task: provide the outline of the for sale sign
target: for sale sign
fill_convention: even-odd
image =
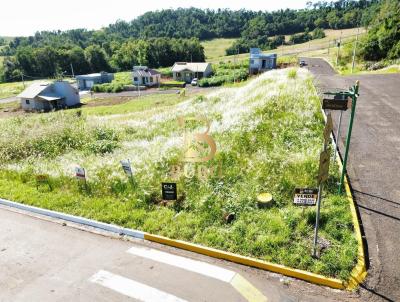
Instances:
[[[162,196],[163,200],[177,200],[177,184],[175,183],[162,183]]]
[[[76,167],[75,170],[75,177],[79,180],[86,180],[86,174],[85,169],[80,167]]]
[[[294,201],[293,201],[295,205],[308,206],[312,206],[316,205],[318,196],[318,189],[302,188],[296,188],[295,191],[294,197]]]

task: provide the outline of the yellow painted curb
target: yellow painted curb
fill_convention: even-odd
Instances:
[[[346,288],[349,290],[353,290],[366,278],[367,274],[365,259],[365,255],[363,242],[361,232],[354,200],[352,195],[347,177],[345,174],[344,185],[345,189],[347,198],[349,202],[354,228],[355,233],[358,245],[358,249],[357,262],[356,266],[352,270],[350,279],[346,283]],[[340,158],[338,155],[337,160],[340,170],[343,168],[342,163]]]
[[[313,283],[339,289],[344,289],[345,287],[344,283],[338,279],[330,278],[320,275],[297,269],[290,268],[285,266],[264,261],[219,250],[218,249],[210,248],[195,244],[183,241],[170,239],[166,237],[144,233],[144,239],[155,242],[187,250],[212,257],[227,260],[233,262],[266,270],[282,274],[288,276],[304,280]]]

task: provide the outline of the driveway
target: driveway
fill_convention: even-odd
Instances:
[[[318,88],[321,92],[338,88],[345,89],[354,84],[356,80],[360,80],[360,95],[357,105],[349,156],[348,171],[352,187],[361,217],[366,239],[369,264],[368,277],[361,290],[364,301],[400,301],[400,164],[400,74],[364,75],[340,76],[324,60],[315,58],[303,58],[308,64],[307,68],[315,75]],[[339,140],[339,147],[342,154],[348,125],[350,110],[343,114],[342,130]],[[336,130],[339,112],[332,112]]]

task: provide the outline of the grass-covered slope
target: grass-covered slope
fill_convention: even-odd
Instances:
[[[223,88],[205,96],[186,99],[179,96],[169,96],[172,100],[155,102],[153,106],[116,105],[108,115],[106,110],[84,108],[81,116],[72,110],[4,120],[0,121],[0,156],[3,160],[0,175],[0,197],[99,220],[170,237],[197,243],[335,277],[347,278],[355,262],[357,250],[348,202],[344,197],[336,195],[337,176],[334,168],[323,197],[320,237],[325,247],[319,260],[313,259],[311,253],[315,208],[302,209],[292,205],[294,187],[315,187],[322,139],[323,124],[317,97],[309,72],[302,70],[269,71],[239,88]],[[183,144],[183,132],[176,123],[179,116],[194,116],[201,114],[211,121],[210,133],[216,142],[218,150],[211,164],[222,164],[222,177],[178,179],[179,203],[168,207],[161,204],[161,182],[171,180],[168,175],[172,164],[180,163]],[[88,176],[88,191],[83,190],[72,177],[76,165],[86,167]],[[275,202],[271,208],[258,210],[256,196],[262,192],[271,192]],[[129,183],[118,162],[127,158],[131,159],[134,170],[134,183]],[[37,191],[34,174],[49,173],[53,184],[53,192],[41,185]],[[223,218],[226,213],[235,213],[236,219],[228,225]],[[124,106],[124,110],[117,111],[118,106]]]

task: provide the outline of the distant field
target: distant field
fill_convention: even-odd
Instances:
[[[13,82],[11,83],[0,83],[0,98],[6,98],[14,96],[18,94],[23,91],[24,87],[22,82]],[[25,82],[25,85],[29,85],[31,83],[29,82]]]
[[[277,49],[265,51],[265,53],[276,53],[280,56],[297,55],[305,55],[312,52],[319,53],[326,53],[329,47],[333,48],[335,44],[335,40],[338,40],[342,34],[342,43],[353,39],[357,32],[357,28],[352,29],[336,30],[325,30],[326,37],[322,39],[318,39],[314,40],[304,43],[292,45],[286,45],[278,47]],[[208,61],[215,63],[222,61],[233,61],[233,56],[228,56],[222,55],[222,56],[211,59]],[[248,54],[241,54],[237,56],[237,60],[248,60]],[[367,31],[363,28],[360,28],[360,33],[364,33]],[[285,36],[287,42],[290,36]]]
[[[236,39],[234,38],[228,39],[222,38],[218,38],[220,39],[214,39],[201,42],[204,48],[207,61],[216,58],[220,57],[225,56],[225,50],[231,46]]]

